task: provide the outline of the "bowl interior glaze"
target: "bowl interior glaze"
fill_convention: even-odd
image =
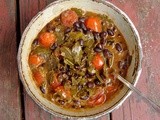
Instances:
[[[31,45],[34,39],[44,26],[63,11],[72,7],[79,8],[83,10],[90,11],[97,13],[104,14],[108,15],[114,22],[115,24],[119,29],[125,38],[131,55],[132,55],[132,61],[128,71],[126,79],[130,82],[134,84],[134,86],[135,86],[138,80],[141,70],[142,50],[139,36],[137,31],[130,19],[128,18],[126,14],[112,4],[103,0],[99,0],[95,1],[91,0],[60,0],[55,2],[54,2],[49,5],[43,10],[36,15],[31,21],[25,30],[22,36],[19,48],[18,55],[18,64],[20,77],[23,84],[27,92],[36,103],[44,109],[52,114],[65,118],[81,118],[79,119],[86,118],[95,118],[100,116],[111,112],[119,107],[126,99],[131,93],[131,92],[125,85],[122,89],[112,100],[108,102],[101,106],[92,109],[88,109],[79,111],[70,111],[63,109],[60,107],[52,103],[43,97],[32,79],[31,71],[28,62],[28,57],[31,49]]]

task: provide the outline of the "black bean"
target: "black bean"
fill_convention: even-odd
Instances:
[[[116,50],[119,52],[123,51],[122,50],[122,45],[121,47],[120,43],[116,43],[115,46]]]
[[[54,43],[50,48],[51,50],[55,50],[57,47],[58,46],[57,43]]]
[[[85,23],[83,22],[85,22],[85,18],[84,17],[80,17],[82,18],[79,18],[79,22]]]
[[[79,22],[76,22],[72,25],[76,28],[80,28],[80,26]]]
[[[43,94],[45,94],[46,91],[44,86],[42,86],[44,85],[40,86],[40,89]]]
[[[100,42],[104,47],[106,44],[107,40],[103,38],[100,40]]]
[[[128,67],[130,65],[132,60],[132,56],[128,54],[126,59]]]
[[[90,34],[91,32],[90,28],[89,30],[88,28],[85,32],[83,29],[83,33],[86,34]]]
[[[103,46],[99,43],[95,46],[98,48],[103,49]]]
[[[95,52],[101,52],[103,48],[101,44],[99,42],[94,49]]]
[[[106,58],[111,58],[112,57],[112,53],[107,49],[105,49],[104,48],[103,53]]]
[[[85,33],[87,30],[87,29],[84,23],[80,23],[80,26]]]
[[[66,71],[67,73],[70,69],[70,66],[68,64],[66,67]]]
[[[38,39],[35,39],[33,42],[34,45],[38,45]]]
[[[84,44],[84,43],[83,39],[79,39],[79,42],[82,47]]]
[[[94,49],[95,52],[101,52],[103,48],[101,44],[99,42]]]
[[[62,59],[60,58],[59,58],[59,63],[63,65],[64,63],[63,57]]]
[[[95,87],[95,83],[93,82],[87,82],[87,87],[90,88],[94,88]]]
[[[63,100],[58,100],[58,103],[62,105],[66,104],[65,103],[65,101]]]
[[[107,36],[107,32],[104,32],[104,31],[100,33],[101,40],[102,39],[103,39]]]
[[[102,50],[102,49],[95,47],[94,50],[96,52],[101,52]]]
[[[100,85],[100,81],[97,79],[95,79],[94,82],[96,85]]]
[[[114,31],[111,29],[107,29],[107,31],[108,35],[113,36],[114,36]]]
[[[70,29],[72,28],[68,27],[66,28],[64,33],[67,34],[72,30]]]
[[[74,68],[79,70],[80,68],[80,67],[77,63],[76,65],[75,63]]]
[[[118,67],[121,69],[127,69],[127,61],[125,60],[120,61],[118,63]]]
[[[77,31],[80,31],[81,30],[79,22],[75,22],[73,26],[75,27],[73,28]]]
[[[93,32],[94,40],[97,41],[98,41],[99,37],[99,33],[97,32]]]

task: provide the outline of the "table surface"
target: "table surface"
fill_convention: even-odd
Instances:
[[[58,118],[46,112],[37,105],[28,95],[24,89],[22,84],[18,76],[17,62],[16,61],[17,51],[19,44],[21,36],[25,28],[34,15],[35,15],[47,5],[56,0],[0,0],[0,63],[0,119],[4,120],[61,120],[61,118]],[[160,15],[160,0],[108,0],[124,11],[131,19],[135,25],[139,32],[141,39],[143,50],[144,56],[142,66],[143,70],[141,76],[137,85],[137,88],[144,93],[151,99],[160,105],[160,53]],[[124,103],[119,109],[109,114],[97,119],[98,120],[160,120],[159,113],[156,112],[141,99],[137,95],[133,93]]]

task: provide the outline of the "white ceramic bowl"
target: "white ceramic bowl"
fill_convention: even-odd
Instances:
[[[128,45],[130,53],[132,56],[132,61],[128,71],[126,79],[130,82],[135,86],[139,78],[141,71],[142,50],[139,35],[135,27],[131,21],[125,13],[112,4],[104,0],[60,0],[55,2],[54,2],[49,5],[44,9],[37,14],[31,21],[25,30],[22,36],[19,48],[18,55],[18,64],[20,77],[23,84],[27,92],[36,103],[42,108],[54,115],[65,118],[77,118],[81,119],[84,118],[96,118],[102,115],[107,114],[120,107],[121,105],[131,93],[131,92],[125,85],[123,88],[112,100],[113,101],[108,102],[101,106],[94,109],[85,110],[76,112],[77,111],[68,111],[52,103],[43,97],[42,97],[40,92],[37,88],[33,80],[32,81],[31,71],[28,62],[28,57],[31,49],[31,45],[34,39],[44,26],[63,11],[70,8],[74,7],[82,9],[87,11],[91,11],[96,13],[105,14],[109,16],[114,22],[124,36]]]

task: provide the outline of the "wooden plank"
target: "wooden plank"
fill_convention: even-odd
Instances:
[[[11,0],[13,1],[7,0],[1,0],[0,5],[0,51],[0,119],[3,120],[21,120],[21,110],[20,87],[20,83],[18,78],[17,65],[16,58],[17,46],[17,42],[16,23],[16,0]]]
[[[160,91],[160,86],[159,88],[160,82],[159,80],[160,76],[160,65],[159,67],[160,59],[160,53],[159,55],[160,49],[160,44],[159,40],[160,36],[160,31],[159,27],[160,25],[159,21],[160,19],[160,15],[158,14],[160,10],[159,5],[160,7],[160,3],[159,0],[153,0],[155,1],[147,0],[136,0],[138,1],[133,0],[127,1],[129,0],[121,0],[117,1],[115,0],[110,1],[126,12],[134,23],[140,34],[143,49],[144,55],[144,57],[142,67],[143,70],[141,76],[137,85],[137,88],[147,95],[152,99],[158,104],[160,105],[160,93],[157,91]],[[128,99],[126,101],[120,108],[112,113],[112,120],[159,120],[160,118],[159,113],[156,112],[135,94],[131,94],[133,95]]]
[[[20,9],[20,17],[21,29],[21,33],[23,32],[25,28],[28,24],[29,22],[32,18],[32,17],[38,13],[38,11],[45,7],[46,5],[56,0],[33,0],[35,1],[31,0],[21,0],[19,1]],[[28,120],[33,120],[37,119],[42,120],[54,120],[52,119],[57,120],[55,119],[59,120],[61,119],[59,118],[57,118],[41,109],[28,95],[25,91],[24,93],[25,115],[25,119]],[[109,115],[107,115],[100,118],[98,119],[101,120],[99,119],[105,120],[109,120]]]

